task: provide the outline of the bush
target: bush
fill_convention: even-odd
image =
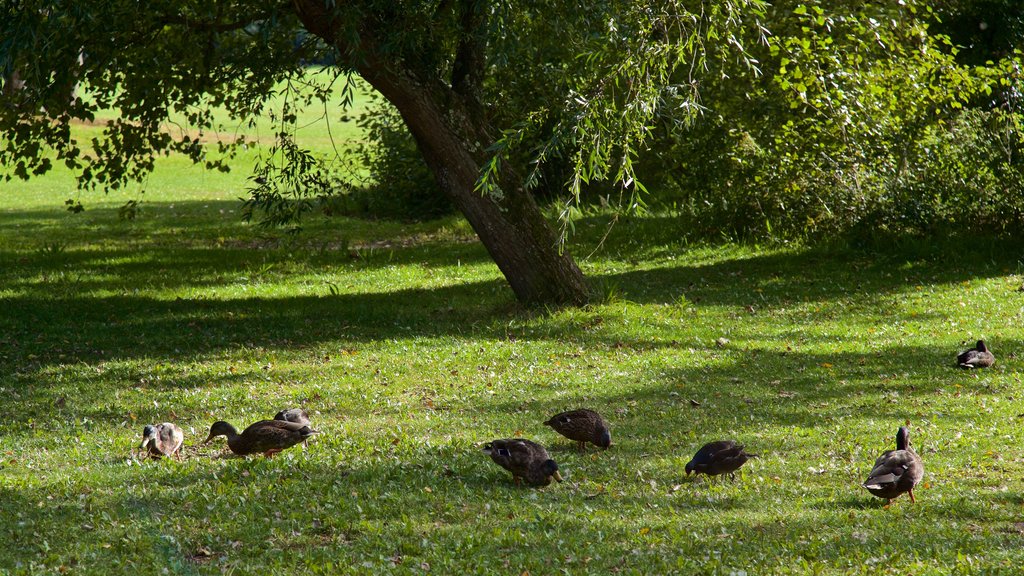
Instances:
[[[774,38],[759,57],[766,75],[754,79],[723,66],[722,80],[701,87],[710,111],[691,127],[664,129],[644,168],[645,177],[666,192],[651,200],[673,207],[705,234],[744,237],[819,238],[887,233],[921,235],[1024,231],[1022,168],[1024,110],[1020,107],[1021,81],[1019,56],[980,66],[959,65],[947,38],[930,32],[927,20],[909,0],[904,7],[877,5],[872,13],[841,14],[830,3],[778,4],[771,22]]]
[[[366,139],[355,144],[348,152],[363,169],[368,171],[368,177],[355,187],[343,187],[348,189],[330,201],[330,210],[352,215],[404,220],[428,220],[452,213],[454,209],[449,199],[438,186],[397,110],[381,98],[375,96],[375,102],[357,119]]]

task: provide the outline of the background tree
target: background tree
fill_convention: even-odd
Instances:
[[[206,152],[200,138],[171,136],[164,126],[173,112],[200,129],[213,128],[212,107],[223,106],[241,120],[260,114],[276,86],[303,81],[303,64],[328,57],[337,63],[338,75],[359,74],[399,111],[440,187],[468,220],[521,301],[582,304],[588,297],[584,277],[539,210],[530,189],[560,183],[540,180],[536,166],[554,157],[566,158],[572,171],[568,189],[575,195],[588,180],[607,178],[635,191],[633,161],[649,133],[650,120],[668,103],[686,118],[694,117],[697,79],[704,67],[705,41],[741,60],[746,52],[735,36],[745,26],[753,26],[762,4],[756,0],[720,0],[695,4],[693,11],[679,1],[533,2],[487,2],[476,0],[331,2],[314,0],[196,1],[190,0],[49,2],[28,0],[6,3],[0,18],[0,78],[18,72],[26,88],[6,94],[0,110],[0,129],[6,135],[0,161],[20,178],[48,171],[53,157],[79,172],[82,186],[116,187],[151,170],[155,155],[181,152],[213,169],[224,166]],[[284,195],[303,196],[322,194],[327,179],[282,129],[278,135],[278,164],[267,164],[249,207],[275,210]],[[118,109],[121,117],[107,127],[104,139],[81,144],[72,136],[70,121],[94,119],[97,109]],[[68,100],[69,88],[81,82],[91,97]],[[279,112],[285,121],[294,120],[294,101]],[[683,85],[673,85],[676,69],[685,69]],[[327,87],[314,87],[314,97],[328,98]]]
[[[904,236],[1016,233],[1024,229],[1024,133],[1022,126],[1020,55],[1005,45],[977,62],[964,56],[956,41],[943,33],[949,14],[936,14],[926,2],[872,3],[859,0],[774,2],[763,18],[772,33],[767,46],[742,37],[764,72],[759,78],[743,73],[727,59],[708,58],[725,66],[706,74],[701,88],[708,111],[690,126],[662,125],[642,169],[642,177],[661,192],[653,199],[692,221],[703,235],[729,238],[868,241]],[[1008,12],[1007,3],[964,3],[960,8],[999,4]],[[1006,18],[999,29],[1008,30],[1015,20]],[[970,20],[976,30],[981,17]]]

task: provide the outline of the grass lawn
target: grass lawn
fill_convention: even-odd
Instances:
[[[459,218],[417,225],[312,218],[299,236],[256,229],[237,218],[246,167],[225,177],[193,170],[170,161],[152,178],[138,219],[119,221],[120,196],[85,198],[85,213],[64,212],[61,176],[0,188],[0,446],[0,574],[424,573],[445,574],[749,574],[778,573],[949,574],[1017,570],[1024,556],[1021,371],[1015,358],[1024,337],[1021,247],[974,242],[968,256],[954,258],[947,249],[917,245],[884,253],[693,243],[671,217],[620,220],[596,254],[609,219],[598,212],[581,219],[571,248],[603,298],[585,309],[524,310],[485,253]],[[201,446],[211,423],[222,418],[240,427],[291,406],[306,407],[322,435],[273,459],[228,457],[223,439]],[[914,505],[904,496],[888,507],[858,486],[904,422],[927,469]],[[567,481],[542,489],[520,488],[479,449],[490,439],[524,435],[548,446]],[[735,483],[687,479],[682,468],[702,443],[733,437],[758,454]],[[602,412],[612,427],[613,448],[583,453],[540,423],[557,411],[585,406]],[[171,420],[186,430],[183,460],[138,461],[132,457],[144,424]],[[954,368],[955,354],[979,337],[988,340],[998,364],[985,372]]]

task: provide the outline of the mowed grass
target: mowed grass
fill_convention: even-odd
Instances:
[[[170,164],[152,178],[138,219],[119,220],[120,196],[85,198],[86,212],[67,214],[52,180],[0,187],[0,518],[0,572],[20,574],[420,573],[529,574],[983,573],[1016,570],[1024,554],[1021,370],[1016,356],[1023,342],[1022,246],[976,241],[962,247],[915,245],[874,252],[692,242],[674,219],[656,216],[620,220],[596,253],[610,219],[597,211],[582,218],[571,245],[600,297],[584,309],[524,310],[465,223],[457,218],[417,225],[315,217],[298,236],[260,229],[238,221],[246,164],[233,182]],[[222,418],[241,427],[292,405],[308,409],[321,435],[272,459],[227,457],[223,439],[201,446],[211,423]],[[914,505],[904,496],[888,507],[859,487],[878,453],[892,448],[897,427],[906,423],[927,468]],[[488,439],[530,437],[548,446],[567,480],[543,489],[519,487],[479,449]],[[734,482],[691,481],[682,468],[702,443],[734,437],[758,455]],[[612,427],[613,448],[583,453],[540,423],[556,411],[584,406],[603,412]],[[174,420],[187,434],[182,460],[139,461],[132,457],[144,424]],[[953,366],[955,354],[979,337],[988,340],[999,362],[987,371],[961,371]]]

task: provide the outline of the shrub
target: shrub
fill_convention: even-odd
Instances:
[[[330,202],[332,210],[354,215],[403,220],[428,220],[452,213],[453,205],[438,186],[397,110],[381,98],[375,96],[375,100],[357,120],[365,135],[365,139],[354,144],[348,152],[369,175],[357,186],[346,190]]]

